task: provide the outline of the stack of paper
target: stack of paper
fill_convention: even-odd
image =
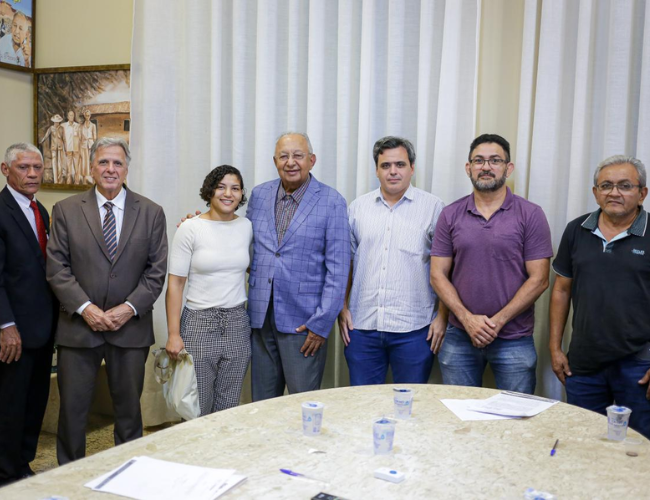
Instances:
[[[492,420],[531,417],[536,415],[558,403],[557,401],[531,395],[505,391],[488,399],[480,400],[465,400],[443,399],[440,401],[459,418],[464,421],[479,420]]]
[[[453,413],[462,421],[498,420],[514,418],[513,417],[503,416],[473,411],[468,408],[483,402],[485,400],[465,399],[467,400],[457,399],[441,399],[440,401]]]
[[[503,392],[485,400],[478,404],[472,405],[469,409],[473,411],[503,416],[514,417],[531,417],[536,415],[558,403],[557,401],[526,394],[510,392]]]
[[[96,491],[106,492],[139,500],[185,500],[208,500],[215,499],[244,480],[245,476],[235,474],[235,469],[215,469],[170,462],[146,457],[134,457],[117,468],[84,485]]]

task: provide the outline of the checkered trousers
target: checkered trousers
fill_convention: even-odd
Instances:
[[[249,317],[243,304],[233,308],[223,309],[217,307],[201,310],[192,310],[184,307],[181,318],[181,335],[187,351],[193,356],[199,395],[199,400],[202,416],[207,414],[237,406],[239,403],[243,381],[251,355],[251,333]]]

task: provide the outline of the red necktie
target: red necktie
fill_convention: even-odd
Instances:
[[[32,200],[30,203],[30,208],[34,211],[37,232],[39,244],[44,257],[46,257],[46,252],[47,238],[45,226],[43,218],[38,207],[36,203]]]

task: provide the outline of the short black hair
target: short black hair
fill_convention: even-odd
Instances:
[[[502,147],[506,155],[505,159],[508,164],[510,161],[510,145],[508,141],[504,138],[496,134],[483,134],[478,137],[471,143],[468,158],[470,162],[472,153],[480,144],[487,143],[495,143]]]
[[[412,143],[408,140],[404,138],[393,136],[386,136],[376,141],[373,147],[373,157],[376,167],[378,167],[378,157],[386,150],[395,149],[402,146],[407,152],[408,158],[411,165],[415,165],[416,155],[415,150]]]
[[[242,191],[242,198],[236,209],[238,209],[246,204],[247,200],[244,186],[243,177],[238,169],[229,165],[221,165],[214,168],[205,178],[202,186],[200,190],[200,197],[206,202],[206,206],[210,206],[210,202],[218,185],[226,175],[234,175],[238,178]]]

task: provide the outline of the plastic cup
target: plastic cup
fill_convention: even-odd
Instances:
[[[633,457],[638,457],[641,451],[643,444],[643,440],[639,438],[631,438],[629,437],[624,440],[626,455]]]
[[[395,417],[401,419],[406,419],[410,418],[412,410],[413,390],[409,388],[393,388],[394,398],[394,409]]]
[[[608,407],[607,406],[608,428],[608,440],[623,441],[626,437],[629,419],[631,412],[629,408],[613,405]]]
[[[304,402],[302,405],[302,416],[303,434],[307,436],[312,436],[320,434],[321,426],[323,417],[324,407],[323,403],[317,402]]]
[[[374,454],[377,455],[382,455],[391,454],[393,447],[393,443],[395,431],[395,422],[389,419],[383,417],[373,422],[373,432]]]

